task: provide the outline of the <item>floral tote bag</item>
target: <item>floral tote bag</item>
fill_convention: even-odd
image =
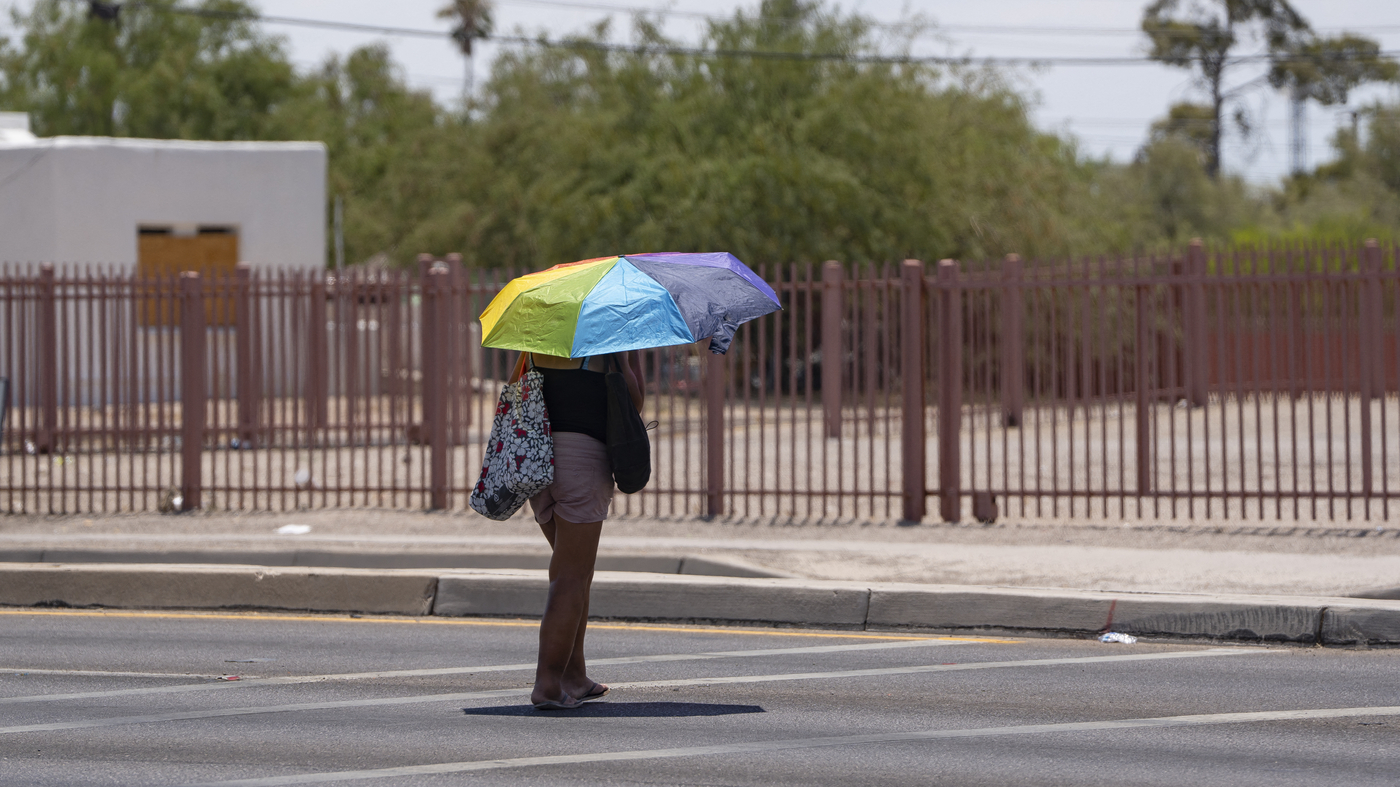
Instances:
[[[554,458],[552,434],[543,395],[543,375],[530,364],[529,369],[503,389],[498,402],[479,480],[468,500],[472,509],[493,520],[508,520],[533,496],[554,481]]]

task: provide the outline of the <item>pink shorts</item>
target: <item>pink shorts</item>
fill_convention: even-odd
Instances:
[[[537,522],[542,524],[550,521],[556,515],[567,521],[577,523],[600,522],[607,518],[615,489],[605,444],[590,436],[573,432],[554,432],[555,481],[529,500]]]

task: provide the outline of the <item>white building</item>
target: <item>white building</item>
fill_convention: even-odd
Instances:
[[[193,269],[208,274],[229,273],[240,260],[265,268],[324,269],[326,262],[326,148],[319,142],[217,142],[75,137],[35,138],[23,113],[0,113],[0,264],[57,263],[169,275]],[[106,374],[90,355],[66,350],[65,387],[58,394],[59,405],[111,403],[110,373],[141,381],[135,401],[156,401],[172,392],[179,373],[178,330],[175,307],[118,299],[95,316],[67,301],[55,325],[59,347],[103,347],[117,340],[145,342],[145,349],[121,369]],[[9,375],[16,383],[11,400],[17,407],[37,400],[36,347],[28,348],[28,367],[0,340],[0,376]],[[232,351],[232,309],[210,310],[208,345],[211,356]],[[281,391],[299,373],[267,360],[264,380],[269,392]],[[36,312],[14,311],[0,321],[0,339],[15,325],[36,319]],[[221,396],[234,384],[232,375],[215,376],[211,360],[210,391]],[[41,328],[29,325],[14,334],[35,342]],[[168,358],[163,367],[151,359]],[[82,297],[65,289],[64,297]]]
[[[73,137],[36,138],[29,132],[26,114],[0,112],[0,262],[109,263],[162,274],[197,268],[214,273],[244,260],[258,266],[323,268],[326,260],[326,149],[319,142],[222,142]]]

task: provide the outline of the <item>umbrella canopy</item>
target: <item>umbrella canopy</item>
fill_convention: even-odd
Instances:
[[[691,343],[710,337],[710,351],[724,354],[739,324],[780,309],[777,296],[767,284],[730,253],[654,253],[607,257],[560,265],[510,281],[481,314],[483,346],[576,357]]]

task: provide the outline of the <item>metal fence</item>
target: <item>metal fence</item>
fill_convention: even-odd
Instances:
[[[785,308],[742,328],[728,356],[709,356],[702,344],[644,352],[653,434],[653,482],[642,494],[617,497],[622,515],[922,519],[931,500],[942,519],[1017,517],[1387,518],[1400,490],[1400,370],[1395,249],[1369,245],[1207,251],[1198,245],[1166,257],[887,265],[759,266]],[[10,378],[10,411],[0,439],[0,512],[97,512],[188,509],[269,510],[356,506],[462,509],[477,475],[495,401],[514,354],[481,348],[476,316],[515,271],[468,270],[453,257],[421,260],[417,271],[354,271],[343,275],[239,268],[234,276],[143,278],[115,269],[0,266],[0,378]]]

